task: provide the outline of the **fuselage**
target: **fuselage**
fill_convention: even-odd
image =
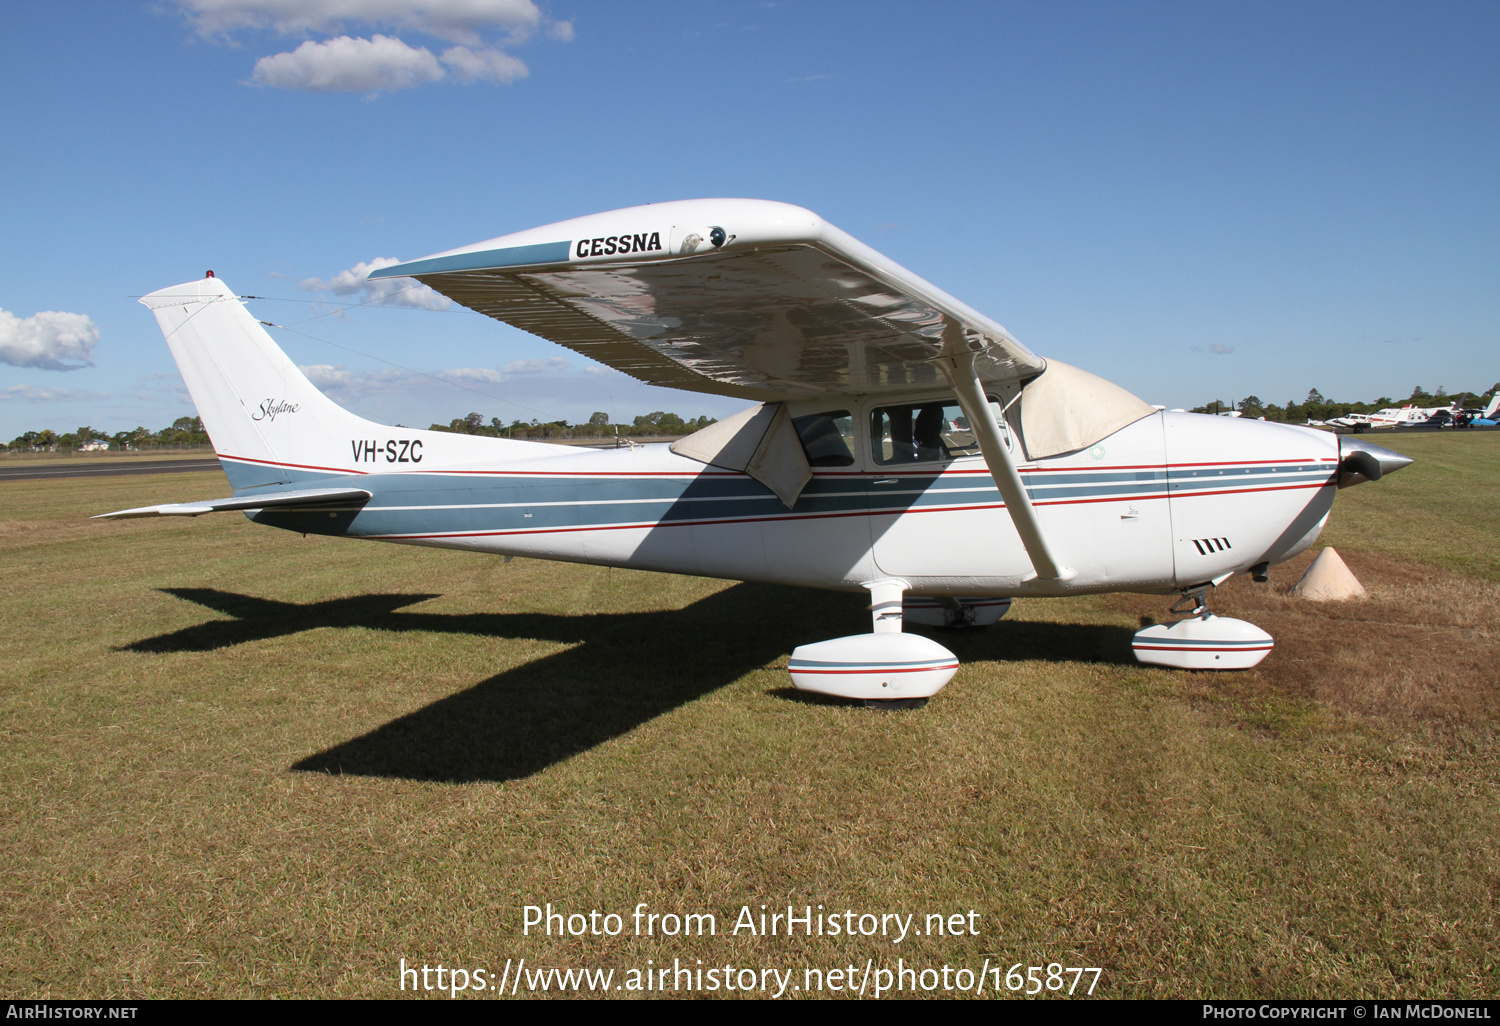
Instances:
[[[877,578],[904,578],[915,595],[1052,595],[1127,590],[1170,592],[1294,555],[1312,543],[1332,507],[1339,456],[1338,438],[1328,433],[1274,423],[1165,412],[1144,417],[1080,452],[1018,465],[1050,544],[1079,575],[1068,582],[1035,580],[1031,564],[982,457],[882,462],[873,400],[849,415],[851,464],[818,467],[790,510],[770,489],[743,473],[724,470],[675,454],[665,445],[549,453],[539,458],[432,466],[431,457],[404,466],[349,441],[356,462],[350,467],[282,467],[282,480],[333,487],[348,482],[373,494],[363,507],[252,511],[251,520],[293,531],[709,576],[854,590]]]
[[[1438,408],[1418,408],[1411,405],[1399,408],[1384,408],[1368,416],[1368,423],[1376,427],[1392,427],[1425,423]]]

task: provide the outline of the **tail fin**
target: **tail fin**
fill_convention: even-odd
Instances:
[[[283,352],[221,279],[209,277],[146,295],[140,301],[153,311],[230,482],[236,490],[339,474],[411,470],[458,463],[534,458],[571,450],[566,447],[382,426],[350,413],[320,393]]]

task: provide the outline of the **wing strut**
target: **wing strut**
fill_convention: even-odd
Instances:
[[[1042,532],[1034,509],[1003,439],[975,367],[975,359],[984,352],[982,343],[971,343],[960,322],[945,317],[944,355],[935,361],[953,388],[1012,520],[1033,565],[1036,579],[1066,582],[1077,576],[1077,570],[1059,563]]]

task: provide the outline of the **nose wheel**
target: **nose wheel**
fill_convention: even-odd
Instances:
[[[1187,617],[1171,624],[1157,624],[1136,632],[1131,646],[1136,658],[1141,663],[1193,670],[1226,670],[1249,669],[1259,664],[1274,647],[1274,640],[1267,632],[1243,620],[1215,616],[1208,609],[1205,597],[1214,584],[1206,583],[1185,590],[1170,609],[1171,613]]]

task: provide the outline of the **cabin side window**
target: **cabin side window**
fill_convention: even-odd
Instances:
[[[795,417],[792,422],[806,454],[809,465],[813,467],[842,467],[852,465],[855,461],[853,450],[853,417],[848,410],[838,410]]]
[[[939,399],[920,403],[878,408],[871,413],[872,448],[875,462],[881,465],[944,461],[981,454],[978,443],[966,417],[956,401]],[[989,396],[990,405],[1008,450],[1013,448],[1000,403]]]

